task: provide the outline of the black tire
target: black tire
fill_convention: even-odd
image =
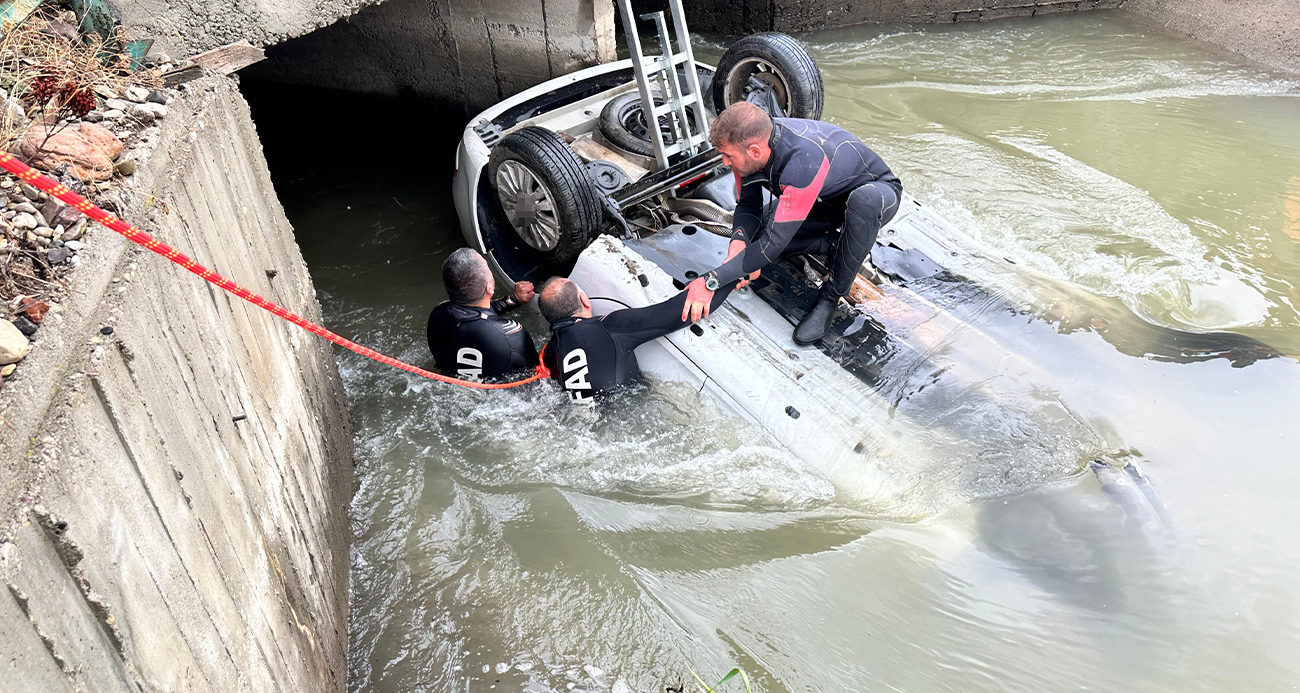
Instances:
[[[765,32],[744,37],[732,44],[721,58],[712,82],[712,95],[715,112],[719,113],[734,102],[745,100],[744,93],[751,74],[772,86],[785,117],[812,119],[820,119],[824,103],[824,89],[820,73],[814,61],[801,43],[788,35],[776,32]]]
[[[557,266],[573,261],[601,231],[603,207],[597,189],[589,177],[581,160],[558,135],[544,128],[529,126],[506,135],[492,150],[487,169],[495,203],[507,222],[504,226],[515,234],[510,243],[538,266]],[[553,209],[549,215],[541,213],[534,215],[554,222],[555,244],[549,248],[530,241],[527,231],[522,232],[503,200],[512,195],[508,190],[504,196],[499,188],[502,180],[498,176],[504,165],[509,174],[517,173],[519,164],[525,167],[546,190]]]
[[[634,154],[650,157],[654,156],[653,144],[646,125],[646,120],[639,93],[634,91],[622,95],[608,102],[600,114],[599,127],[601,133],[609,143]],[[675,141],[668,124],[668,115],[660,116],[660,127],[665,136],[665,144]],[[693,128],[694,120],[692,112],[688,109],[688,119]],[[663,101],[658,96],[654,97],[655,105],[662,105]]]

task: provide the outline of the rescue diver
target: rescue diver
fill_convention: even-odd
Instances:
[[[683,320],[689,311],[696,320],[711,302],[716,288],[741,279],[740,287],[757,277],[763,267],[785,255],[834,252],[830,278],[823,284],[816,306],[798,323],[792,339],[803,346],[821,339],[832,322],[839,299],[848,293],[855,277],[874,244],[880,228],[892,219],[900,206],[903,185],[882,159],[851,133],[832,124],[813,120],[772,117],[750,102],[738,102],[725,109],[710,127],[710,139],[737,180],[737,199],[728,254],[723,264],[688,285]],[[765,209],[762,192],[765,188],[776,198]]]
[[[639,378],[641,374],[634,351],[636,347],[687,326],[684,310],[686,295],[684,291],[665,301],[644,307],[619,309],[598,318],[593,317],[591,300],[574,281],[558,276],[547,281],[539,295],[538,306],[542,314],[551,323],[552,337],[545,351],[546,365],[575,403],[592,403],[596,395]],[[709,308],[717,308],[736,286],[733,282],[714,292]]]
[[[530,301],[534,295],[534,286],[529,282],[517,282],[511,294],[494,301],[495,282],[487,262],[478,251],[468,247],[455,250],[443,264],[442,273],[449,300],[436,307],[430,314],[427,329],[427,339],[438,368],[462,378],[495,378],[510,372],[536,367],[538,355],[531,336],[517,321],[501,318],[502,314]]]

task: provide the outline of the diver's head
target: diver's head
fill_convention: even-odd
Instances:
[[[443,264],[442,272],[444,284],[451,302],[466,306],[489,307],[495,288],[493,275],[486,261],[478,251],[472,248],[466,247],[454,251]]]
[[[589,298],[575,282],[563,277],[554,277],[547,281],[538,295],[538,307],[543,316],[552,324],[571,317],[592,318],[591,304]]]
[[[710,140],[722,156],[722,163],[741,176],[747,176],[760,170],[767,164],[771,154],[769,142],[773,127],[772,119],[766,112],[750,102],[737,102],[726,108],[710,125]]]

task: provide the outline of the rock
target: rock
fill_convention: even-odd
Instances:
[[[44,238],[53,238],[53,229],[46,226],[38,226],[33,232],[38,236]]]
[[[29,337],[35,334],[38,330],[39,326],[24,316],[21,315],[14,317],[13,324],[24,336]]]
[[[75,252],[82,250],[85,246],[85,243],[80,241],[74,240],[65,240],[65,246],[72,251]]]
[[[151,90],[146,100],[147,102],[165,105],[170,101],[167,93],[161,90]]]
[[[156,63],[160,64],[172,63],[172,58],[168,54],[164,53],[159,53],[152,57],[154,57]]]
[[[150,91],[142,87],[136,86],[128,86],[124,92],[125,97],[134,103],[143,103],[148,98]]]
[[[34,232],[28,231],[25,236],[26,241],[31,244],[38,244],[39,238]]]
[[[131,114],[138,118],[140,113],[149,112],[155,118],[165,118],[168,112],[168,108],[163,104],[151,103],[138,104],[133,107]]]
[[[137,165],[135,160],[131,158],[121,160],[115,165],[115,169],[122,175],[127,176],[131,175],[137,171]]]
[[[50,198],[43,203],[39,210],[44,218],[53,224],[62,210],[66,205],[56,198]]]
[[[51,243],[51,239],[49,238],[37,236],[36,239],[37,244],[43,247],[49,246]]]
[[[12,179],[7,178],[0,179],[0,187],[7,190],[13,187],[14,183]]]
[[[92,89],[99,97],[106,99],[114,99],[117,95],[112,89],[105,85],[97,84]]]
[[[14,228],[25,229],[35,229],[38,225],[34,216],[29,213],[19,213],[14,216],[11,222]]]
[[[34,215],[38,210],[31,202],[22,202],[17,204],[14,208],[15,211]]]
[[[132,118],[146,125],[151,123],[155,120],[156,116],[151,110],[144,108],[144,104],[134,104],[127,113]]]
[[[49,172],[65,162],[69,165],[69,172],[83,180],[101,181],[110,178],[114,172],[113,163],[122,152],[125,147],[118,137],[104,127],[94,123],[78,122],[67,127],[46,138],[46,134],[42,128],[29,129],[18,146],[19,154],[28,160],[30,165]]]
[[[0,219],[4,219],[6,221],[11,221],[17,214],[17,212],[13,210],[8,210],[0,214]]]
[[[70,253],[66,248],[54,247],[48,252],[47,257],[49,263],[54,265],[61,264],[66,261]]]
[[[37,211],[33,215],[38,223],[38,227],[49,227],[52,225],[50,223],[41,212]]]
[[[82,217],[75,222],[60,238],[67,243],[71,241],[76,241],[82,237],[88,225],[88,218]]]
[[[101,122],[104,118],[104,112],[97,110],[93,110],[83,116],[83,120],[94,123]]]
[[[19,362],[29,353],[31,346],[26,336],[11,322],[7,320],[0,320],[0,365],[6,365]]]
[[[116,109],[111,109],[104,112],[103,115],[104,119],[109,120],[120,120],[126,117],[126,115],[124,111]]]
[[[16,364],[10,364],[0,368],[0,377],[9,377],[16,369]]]
[[[19,184],[20,191],[30,200],[38,199],[42,194],[40,190],[34,186],[26,182],[20,181]]]
[[[5,96],[0,103],[0,126],[12,131],[21,131],[26,129],[30,125],[30,120],[26,114],[21,104],[15,99]]]

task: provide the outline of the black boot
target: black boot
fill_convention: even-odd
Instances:
[[[835,315],[839,297],[829,292],[824,288],[820,293],[817,303],[799,323],[793,333],[793,340],[800,345],[809,345],[821,339],[829,328]]]

